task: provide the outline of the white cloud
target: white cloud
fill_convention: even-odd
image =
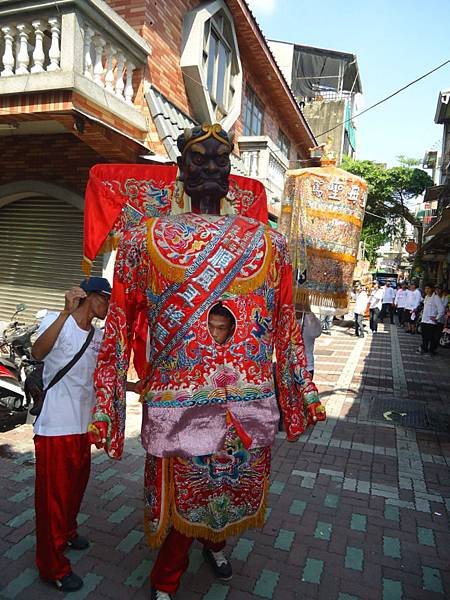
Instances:
[[[260,14],[261,15],[272,15],[275,11],[275,0],[247,0],[248,3],[251,9],[256,15]]]

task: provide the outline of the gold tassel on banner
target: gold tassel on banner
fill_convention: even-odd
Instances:
[[[89,278],[91,274],[92,266],[92,261],[85,256],[84,255],[81,264],[81,268],[83,273]]]
[[[118,234],[110,234],[106,239],[103,244],[99,252],[99,254],[107,253],[117,249],[118,245],[119,245],[120,237]]]

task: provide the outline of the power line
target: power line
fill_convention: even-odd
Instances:
[[[386,221],[390,220],[389,219],[385,217],[378,215],[377,215],[366,210],[365,209],[365,214],[369,214],[370,215]]]
[[[399,89],[366,109],[339,123],[335,126],[314,137],[320,137],[349,122],[360,116],[376,107],[385,102],[419,81],[425,78],[431,74],[438,70],[450,62],[450,58],[443,63]]]

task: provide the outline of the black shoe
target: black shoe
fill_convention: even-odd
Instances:
[[[151,600],[172,600],[173,597],[167,592],[160,591],[153,587],[151,587]]]
[[[231,564],[225,556],[222,551],[217,552],[213,552],[209,549],[203,548],[203,554],[205,558],[210,564],[212,568],[217,579],[224,581],[229,581],[232,577],[232,568]]]
[[[60,591],[66,593],[74,592],[80,590],[83,586],[83,580],[73,572],[71,572],[66,575],[60,579],[49,581]]]
[[[78,550],[83,550],[87,549],[90,545],[89,541],[84,537],[79,535],[76,535],[75,537],[70,540],[68,540],[67,545],[69,549]]]

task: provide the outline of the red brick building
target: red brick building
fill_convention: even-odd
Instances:
[[[58,305],[64,289],[80,279],[83,197],[90,166],[103,162],[176,161],[176,138],[183,129],[196,123],[220,121],[226,129],[235,131],[236,152],[233,158],[233,170],[260,178],[268,190],[269,210],[276,217],[286,169],[291,161],[306,157],[315,140],[277,65],[256,22],[244,0],[166,0],[55,0],[51,5],[45,1],[6,0],[0,8],[0,148],[2,159],[0,175],[0,319],[7,319],[18,301],[29,303],[28,318],[39,308]]]

